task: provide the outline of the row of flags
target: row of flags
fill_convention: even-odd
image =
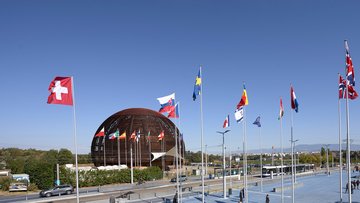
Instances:
[[[72,77],[55,77],[51,82],[48,89],[50,92],[47,103],[52,104],[73,105],[72,90]],[[355,85],[355,78],[354,69],[349,49],[348,43],[345,39],[346,63],[346,80],[339,74],[339,99],[343,99],[346,98],[345,91],[347,86],[348,98],[352,100],[357,99],[358,95],[354,87]],[[175,93],[163,97],[157,98],[161,106],[159,112],[162,113],[168,113],[168,118],[179,118],[179,114],[178,103],[175,103]],[[235,118],[237,122],[241,122],[244,116],[243,107],[249,104],[246,88],[244,83],[243,88],[243,93],[239,102],[236,107],[235,113]],[[202,81],[200,68],[196,77],[194,86],[193,95],[194,102],[201,93],[201,85]],[[291,108],[297,112],[299,105],[292,84],[290,89],[291,103]],[[109,139],[126,139],[126,131],[120,136],[118,130],[109,135]],[[282,118],[284,114],[284,110],[281,97],[280,100],[280,110],[278,119]],[[229,115],[227,116],[224,122],[223,126],[224,128],[229,127],[230,123]],[[130,139],[135,140],[141,136],[135,136],[135,130]],[[105,136],[103,129],[95,136]],[[161,132],[159,136],[158,135],[159,140],[163,140],[163,132]]]
[[[119,139],[120,140],[126,140],[127,134],[126,136],[126,131],[125,131],[120,135],[119,129],[118,129],[114,132],[109,134],[108,137],[111,140]],[[129,141],[133,141],[139,142],[141,135],[141,133],[139,129],[137,132],[134,130],[129,139]],[[103,127],[96,135],[95,133],[95,137],[104,137],[105,135],[105,128]],[[161,141],[164,137],[164,131],[161,131],[159,135],[158,136],[158,141]],[[146,139],[147,142],[150,142],[150,138],[151,134],[149,130]]]
[[[244,116],[244,112],[243,107],[249,104],[248,99],[248,98],[246,89],[244,84],[243,94],[238,104],[237,105],[234,115],[235,117],[235,119],[238,123],[242,121]],[[298,108],[299,106],[294,90],[293,86],[291,84],[290,90],[291,104],[291,108],[297,112],[298,112]],[[280,109],[278,118],[279,120],[283,117],[284,113],[284,110],[282,102],[282,98],[280,98]],[[229,114],[225,119],[223,124],[223,128],[226,128],[230,126],[230,121]],[[258,116],[254,122],[253,124],[259,126],[257,127],[261,127],[260,118],[260,116]]]

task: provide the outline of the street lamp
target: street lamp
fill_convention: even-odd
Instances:
[[[225,136],[223,136],[231,130],[227,130],[223,132],[217,131],[217,133],[222,134],[223,138],[223,146],[222,144],[223,152],[223,198],[226,199],[226,169],[225,154]]]

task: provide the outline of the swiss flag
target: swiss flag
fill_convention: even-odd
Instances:
[[[72,78],[70,77],[55,77],[51,82],[48,89],[50,92],[50,96],[49,94],[48,99],[47,104],[52,104],[73,105],[72,90]]]

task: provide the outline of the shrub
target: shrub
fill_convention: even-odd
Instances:
[[[8,191],[9,189],[9,187],[11,182],[11,178],[9,177],[0,177],[0,183],[1,187],[0,189],[4,191]]]

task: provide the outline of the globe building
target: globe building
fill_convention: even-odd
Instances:
[[[181,138],[179,130],[172,121],[160,113],[149,109],[141,108],[130,108],[118,112],[112,115],[101,124],[94,135],[91,147],[91,154],[93,162],[95,166],[124,165],[131,166],[131,153],[132,155],[133,167],[159,166],[162,170],[166,169],[168,165],[174,165],[175,147],[175,135],[178,139],[178,149],[181,156],[185,150],[184,142]],[[119,136],[126,133],[126,139],[109,139],[111,134],[119,130]],[[95,136],[104,128],[105,136]],[[163,132],[164,136],[162,140],[159,140],[159,135]],[[131,139],[132,133],[137,139]]]

